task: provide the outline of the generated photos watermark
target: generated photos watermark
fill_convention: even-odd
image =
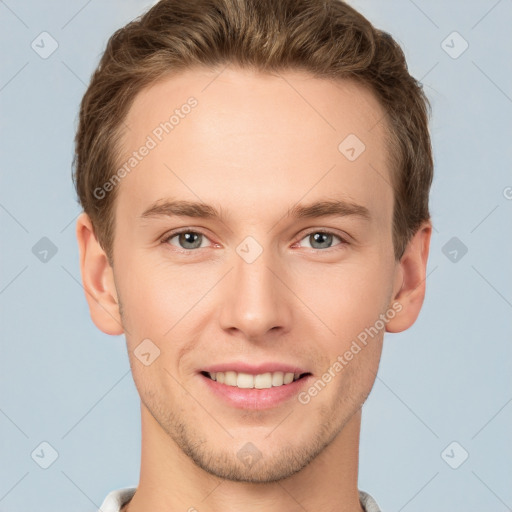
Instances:
[[[328,383],[332,381],[354,357],[366,346],[369,339],[372,339],[384,328],[388,321],[392,320],[403,308],[401,302],[394,302],[392,306],[385,313],[381,313],[372,326],[366,328],[357,335],[356,339],[353,340],[350,348],[341,355],[340,354],[323,375],[313,383],[307,390],[303,391],[298,394],[298,400],[301,404],[305,405],[310,403],[311,399],[324,389]]]
[[[195,97],[189,97],[186,103],[175,109],[173,114],[168,119],[163,121],[152,130],[151,134],[148,134],[144,143],[128,157],[112,176],[100,187],[96,187],[93,192],[94,197],[99,200],[104,199],[108,192],[112,191],[119,182],[131,172],[146,156],[164,140],[165,136],[172,132],[189,113],[199,104]]]

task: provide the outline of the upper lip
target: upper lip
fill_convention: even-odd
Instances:
[[[280,371],[284,373],[297,373],[299,374],[308,373],[308,371],[301,367],[278,362],[265,362],[256,365],[238,361],[240,362],[222,363],[207,366],[201,369],[200,371],[212,373],[231,371],[246,373],[254,375],[277,372]]]

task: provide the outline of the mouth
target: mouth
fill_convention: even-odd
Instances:
[[[271,410],[285,405],[298,396],[301,390],[310,384],[314,378],[312,373],[304,366],[277,361],[267,361],[253,362],[234,360],[198,368],[197,373],[205,391],[231,408],[247,410]]]
[[[255,374],[234,371],[214,372],[201,371],[200,373],[207,378],[220,384],[241,389],[265,389],[283,387],[310,376],[312,374],[308,372],[300,373],[284,372],[280,371]]]

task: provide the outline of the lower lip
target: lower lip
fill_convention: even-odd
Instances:
[[[304,387],[312,376],[310,374],[288,384],[280,386],[262,389],[250,388],[240,388],[223,384],[209,378],[199,373],[200,378],[202,379],[212,392],[226,401],[230,406],[241,409],[266,409],[275,407],[297,395],[302,387]]]

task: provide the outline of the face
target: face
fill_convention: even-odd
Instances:
[[[383,318],[389,314],[397,283],[392,241],[393,192],[390,185],[382,110],[371,93],[349,81],[334,83],[297,72],[269,76],[227,68],[220,75],[210,70],[190,70],[152,86],[138,95],[127,116],[123,164],[137,151],[137,160],[118,184],[115,215],[114,275],[133,375],[143,406],[167,436],[201,468],[224,479],[258,482],[277,480],[299,471],[332,442],[365,401],[373,385],[382,348]],[[280,370],[301,378],[290,383],[268,388],[269,383],[280,384]],[[263,389],[239,389],[234,384],[255,383]],[[175,112],[172,129],[164,123]]]

